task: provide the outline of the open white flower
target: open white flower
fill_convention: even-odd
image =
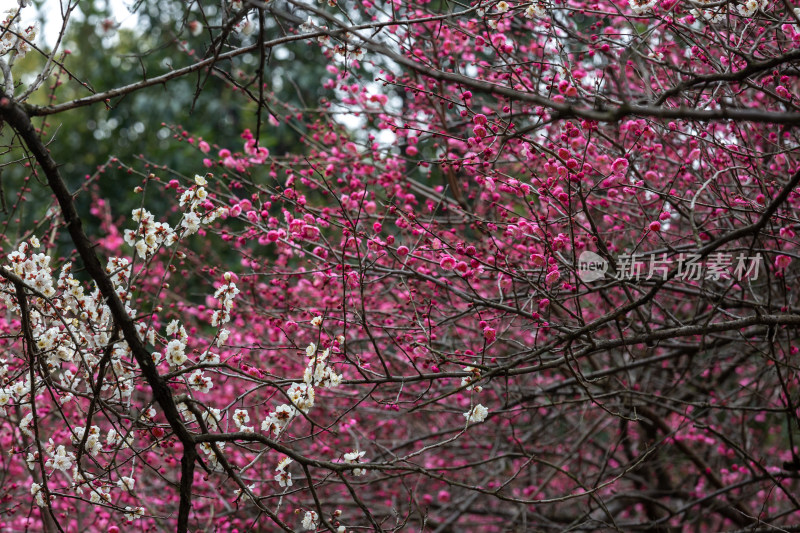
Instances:
[[[755,0],[747,0],[745,3],[737,5],[737,10],[741,16],[746,17],[751,17],[759,8],[759,3]]]
[[[188,359],[184,352],[185,348],[185,344],[178,340],[173,340],[168,343],[166,350],[166,359],[171,366],[180,366]]]
[[[635,13],[638,15],[645,13],[651,10],[656,4],[658,0],[629,0],[629,4]]]
[[[486,418],[488,414],[488,409],[482,405],[479,404],[474,406],[471,410],[463,414],[466,418],[468,424],[475,423],[483,422]]]
[[[361,460],[365,454],[365,451],[360,451],[357,450],[344,454],[344,460],[346,464],[357,464],[361,462]],[[352,471],[354,476],[361,476],[366,474],[366,470],[362,468],[357,468]]]
[[[59,445],[55,452],[50,459],[48,459],[45,466],[60,470],[66,473],[72,466],[72,461],[74,457],[73,453],[68,453],[63,445]]]
[[[304,530],[312,531],[316,530],[317,526],[318,517],[316,512],[312,511],[307,511],[305,514],[302,522],[302,526]]]
[[[198,369],[194,372],[188,377],[189,385],[193,390],[204,393],[208,393],[213,386],[211,378],[204,375],[203,371]]]
[[[535,1],[527,7],[524,14],[526,18],[532,19],[535,18],[543,18],[547,15],[547,11],[545,5],[538,1]]]

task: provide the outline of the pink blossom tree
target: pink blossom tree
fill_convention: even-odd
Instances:
[[[458,531],[790,531],[800,520],[800,383],[798,278],[800,19],[792,1],[485,1],[458,3],[395,0],[310,4],[297,0],[174,3],[186,20],[174,40],[175,65],[124,87],[94,87],[90,80],[72,80],[60,42],[48,53],[20,21],[25,2],[8,13],[0,29],[2,166],[28,165],[29,187],[50,190],[55,204],[26,206],[36,212],[36,226],[3,235],[0,420],[3,482],[0,521],[8,531]],[[109,159],[88,184],[63,173],[48,147],[60,141],[33,124],[92,106],[125,105],[125,97],[195,74],[222,78],[256,113],[240,139],[204,139],[175,125],[172,142],[196,150],[192,168],[164,168],[158,161]],[[304,41],[309,59],[326,63],[325,97],[302,106],[278,99],[269,78],[271,52]],[[113,212],[113,198],[92,197],[91,183],[124,174],[142,203],[131,213]],[[81,98],[33,104],[54,75],[95,89]],[[303,142],[291,152],[276,154],[260,138],[279,123],[295,129]],[[24,53],[44,56],[38,76],[14,76]],[[73,256],[59,260],[59,243],[68,242]],[[62,10],[66,29],[75,1]],[[249,72],[233,61],[252,57]]]

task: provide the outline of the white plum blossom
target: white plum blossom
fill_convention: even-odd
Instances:
[[[464,372],[469,372],[473,375],[469,376],[463,377],[461,383],[461,387],[466,386],[466,390],[475,390],[475,392],[480,392],[483,390],[482,387],[471,384],[482,378],[479,370],[471,366],[463,367]]]
[[[35,497],[35,503],[41,507],[45,506],[44,493],[43,495],[42,486],[34,482],[31,485],[30,493]]]
[[[29,452],[27,455],[26,462],[29,469],[32,470],[38,465],[39,454],[37,450],[37,452]]]
[[[224,345],[227,340],[229,336],[230,332],[228,329],[222,328],[221,330],[220,328],[217,338],[217,345],[218,347]]]
[[[34,437],[33,433],[30,428],[31,423],[33,418],[32,412],[28,412],[20,421],[19,424],[19,428],[21,432],[29,437],[33,438]]]
[[[545,5],[539,1],[535,1],[526,8],[524,15],[525,17],[530,19],[537,18],[543,18],[547,15],[547,11]]]
[[[312,357],[316,353],[317,347],[315,343],[311,342],[307,347],[305,351],[307,357]]]
[[[170,366],[180,366],[188,359],[185,353],[185,344],[178,340],[172,340],[167,344],[166,353],[166,358]]]
[[[649,11],[657,4],[657,0],[629,0],[629,5],[638,16]]]
[[[268,417],[262,422],[261,429],[262,431],[267,432],[272,431],[275,436],[278,436],[280,433],[297,414],[297,409],[293,406],[283,404],[270,413]]]
[[[250,433],[253,432],[253,427],[245,425],[250,421],[250,417],[248,411],[244,409],[236,409],[232,418],[239,431]]]
[[[178,237],[174,230],[167,224],[162,222],[156,222],[154,216],[149,212],[142,208],[132,210],[132,219],[139,224],[136,230],[128,229],[124,230],[124,240],[128,245],[133,246],[136,250],[138,255],[145,259],[151,256],[163,245],[170,246],[176,242]]]
[[[292,459],[287,457],[282,460],[276,467],[276,474],[274,480],[278,482],[280,487],[291,487],[293,484],[291,473],[287,472],[286,470],[290,463],[293,462]]]
[[[33,24],[23,28],[16,23],[20,19],[16,15],[16,10],[9,10],[0,26],[4,28],[4,31],[0,33],[0,57],[12,51],[18,59],[25,56],[30,49],[30,44],[35,40],[38,29],[38,24]]]
[[[318,517],[317,513],[313,511],[307,511],[304,516],[302,521],[302,525],[303,529],[309,531],[313,531],[317,529]]]
[[[126,506],[125,511],[125,516],[126,520],[131,521],[141,518],[145,513],[145,509],[142,507],[134,507]]]
[[[463,414],[467,420],[468,424],[481,422],[485,420],[488,414],[488,409],[481,404],[477,404],[469,411]]]
[[[199,360],[200,363],[205,364],[214,365],[219,364],[220,360],[219,354],[208,351],[205,351],[200,355]]]
[[[316,26],[316,25],[313,19],[309,16],[306,21],[299,26],[299,30],[304,33],[308,33],[313,31]]]
[[[74,454],[66,452],[65,446],[59,445],[55,452],[52,456],[45,464],[46,467],[60,470],[66,473],[72,466],[72,462],[74,458]]]
[[[214,311],[211,318],[211,325],[215,327],[230,321],[230,311],[233,307],[234,299],[240,292],[233,281],[233,276],[231,272],[226,272],[223,277],[225,283],[220,286],[215,292],[213,296],[219,302],[220,308]]]
[[[89,434],[86,440],[85,449],[90,455],[95,456],[103,449],[100,437],[100,428],[97,426],[91,426],[89,430]],[[73,429],[74,433],[72,439],[72,443],[77,446],[82,440],[86,429],[82,426],[78,426]]]
[[[240,488],[234,491],[234,494],[238,495],[237,496],[237,497],[241,495],[241,501],[244,502],[249,501],[250,497],[247,492],[243,492]],[[252,485],[247,485],[247,487],[248,491],[252,493],[254,489],[255,485],[256,484],[250,484]]]
[[[243,425],[250,421],[250,419],[248,411],[243,409],[236,409],[232,418],[234,422],[237,426]]]
[[[166,329],[166,333],[168,336],[172,336],[179,332],[178,331],[181,325],[179,321],[177,320],[172,320],[168,325]]]
[[[287,394],[292,402],[298,409],[304,413],[307,413],[313,407],[315,399],[315,392],[313,387],[305,383],[296,383],[291,386],[287,392]]]
[[[0,415],[5,416],[6,412],[5,406],[11,403],[12,397],[10,391],[4,388],[0,388]]]
[[[711,9],[691,9],[689,13],[697,19],[703,19],[710,23],[719,23],[726,19],[727,11],[726,6],[721,6]]]
[[[194,234],[198,232],[200,228],[200,217],[196,213],[190,212],[185,214],[183,219],[181,222],[181,226],[185,231],[185,235],[188,236]]]
[[[741,16],[746,17],[751,17],[759,8],[759,3],[755,0],[748,0],[742,4],[737,5],[737,10]]]
[[[212,447],[210,443],[204,443],[200,443],[199,448],[208,456],[207,461],[212,469],[216,470],[218,466],[218,460],[217,456]],[[217,448],[221,451],[223,451],[225,443],[223,442],[217,443]]]
[[[95,488],[90,486],[90,502],[95,503],[106,502],[110,502],[111,498],[109,488],[104,486]]]
[[[202,370],[198,369],[189,375],[188,379],[189,385],[193,390],[204,393],[208,393],[211,389],[213,387],[213,383],[210,377],[205,376]]]
[[[118,488],[128,491],[133,491],[135,483],[135,479],[131,477],[121,476],[117,482]]]
[[[337,387],[341,382],[342,376],[336,373],[327,363],[327,359],[330,354],[330,349],[326,349],[320,354],[316,354],[317,346],[312,342],[306,349],[306,355],[311,358],[305,370],[303,379],[304,383],[315,386],[320,385],[324,387]]]
[[[365,454],[365,451],[354,450],[354,451],[344,454],[344,460],[346,464],[357,464],[361,462],[361,460]],[[366,470],[362,468],[356,468],[352,470],[354,476],[361,476],[366,474]]]

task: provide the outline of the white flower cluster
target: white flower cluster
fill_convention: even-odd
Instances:
[[[17,381],[9,388],[0,389],[0,414],[5,415],[6,411],[5,406],[14,403],[20,404],[23,403],[23,398],[31,391],[30,377],[28,374],[25,378]],[[20,429],[27,434],[28,426],[32,419],[32,414],[28,413],[23,419],[25,424],[20,423]]]
[[[463,367],[463,371],[471,373],[471,375],[463,377],[461,383],[461,387],[466,386],[466,390],[473,390],[478,393],[483,390],[481,386],[473,385],[476,382],[480,380],[481,376],[480,370],[471,366]]]
[[[13,399],[12,394],[10,390],[4,388],[0,388],[0,416],[6,416],[7,412],[5,407],[11,403]]]
[[[233,421],[239,431],[247,433],[252,433],[255,429],[251,426],[247,426],[247,423],[250,422],[250,417],[248,411],[244,409],[236,409],[232,418]]]
[[[164,222],[156,222],[153,214],[142,208],[132,210],[132,219],[139,224],[136,230],[128,229],[124,230],[124,239],[127,244],[135,248],[138,256],[144,259],[152,256],[163,246],[172,246],[182,237],[197,233],[203,224],[210,224],[225,212],[225,208],[221,207],[214,209],[208,200],[208,193],[202,185],[207,184],[206,178],[198,175],[195,179],[195,185],[183,192],[179,200],[179,205],[186,208],[179,225],[183,232],[180,236],[170,225]]]
[[[188,376],[189,387],[198,392],[207,393],[212,389],[213,385],[211,378],[206,376],[202,370],[198,369]]]
[[[57,293],[53,284],[52,271],[49,265],[50,261],[50,257],[44,253],[38,253],[28,256],[29,249],[39,247],[39,241],[34,236],[27,242],[21,243],[17,250],[7,255],[10,270],[25,281],[27,285],[49,299]]]
[[[287,394],[294,406],[303,413],[308,413],[315,401],[315,391],[312,386],[305,383],[295,383],[288,389]]]
[[[117,485],[120,489],[131,492],[133,491],[135,484],[135,479],[131,477],[121,476],[119,480],[117,481]]]
[[[307,511],[304,515],[302,522],[302,526],[303,530],[310,531],[315,531],[318,526],[318,516],[316,512],[312,511]]]
[[[162,222],[156,222],[154,216],[148,211],[142,208],[137,208],[132,211],[132,217],[133,221],[138,223],[137,230],[127,229],[124,232],[124,239],[127,244],[134,247],[139,257],[145,259],[155,254],[158,249],[162,246],[170,246],[178,241],[178,236],[174,230],[166,223]]]
[[[737,10],[742,17],[748,18],[753,16],[757,11],[762,6],[765,10],[767,6],[766,0],[762,0],[761,6],[757,0],[748,0],[741,4],[737,5]]]
[[[209,466],[212,470],[219,470],[223,467],[218,467],[218,458],[216,452],[214,452],[213,447],[208,443],[203,442],[199,444],[200,449],[208,456],[206,461]],[[217,443],[217,448],[222,452],[226,446],[224,442]]]
[[[52,453],[50,458],[45,462],[45,467],[60,470],[65,473],[72,467],[72,463],[75,457],[73,453],[67,452],[64,445],[59,445],[56,450]]]
[[[50,255],[38,251],[40,242],[34,236],[6,256],[4,267],[15,276],[0,277],[0,301],[8,312],[19,314],[20,308],[12,278],[17,277],[28,287],[27,304],[34,349],[44,368],[35,368],[34,376],[46,372],[56,386],[57,399],[62,405],[79,395],[94,394],[95,374],[101,359],[105,358],[106,372],[102,385],[103,401],[127,412],[137,413],[137,406],[132,404],[132,393],[140,376],[130,348],[124,340],[112,337],[114,326],[113,319],[105,298],[96,285],[91,287],[73,277],[71,263],[64,264],[59,274],[53,272]],[[111,503],[113,490],[134,491],[135,480],[123,476],[113,482],[79,472],[75,460],[77,448],[85,438],[82,451],[98,460],[133,445],[133,437],[120,435],[117,429],[108,430],[108,435],[97,426],[86,427],[78,424],[70,424],[71,442],[46,444],[42,458],[38,452],[27,453],[26,462],[31,469],[44,468],[42,475],[51,476],[60,471],[73,478],[72,491],[95,503]],[[138,255],[146,258],[156,253],[160,247],[175,244],[181,236],[195,231],[194,223],[209,223],[225,210],[212,209],[204,188],[205,180],[199,177],[190,192],[181,197],[187,209],[179,230],[173,230],[168,224],[156,222],[152,214],[143,209],[134,210],[133,217],[139,228],[125,232],[125,240],[135,248]],[[30,401],[24,397],[37,394],[44,381],[25,372],[10,380],[6,363],[0,358],[0,415],[5,415],[7,406],[23,406]],[[133,294],[130,286],[134,267],[130,259],[111,257],[105,270],[129,317],[140,315],[132,306]],[[164,358],[173,368],[186,364],[189,338],[185,328],[176,320],[167,325],[167,338],[163,340]],[[220,303],[213,322],[220,324],[230,321],[230,312],[238,290],[228,273],[215,295]],[[214,384],[200,369],[187,376],[192,390],[208,392]],[[34,414],[22,410],[17,428],[25,437],[34,438]],[[145,322],[137,320],[135,326],[141,340],[155,346],[158,333]],[[210,430],[218,430],[221,414],[209,409],[203,417]],[[38,505],[47,505],[43,486],[33,484],[30,493]],[[254,431],[247,425],[250,416],[243,410],[232,417],[242,431]],[[152,407],[140,407],[142,422],[152,421],[157,412]],[[217,460],[210,445],[202,445],[201,449],[209,456],[207,463],[217,468]],[[203,362],[214,364],[219,362],[219,356],[208,351],[200,357]],[[126,516],[131,520],[144,514],[143,508],[126,508]],[[220,330],[217,337],[219,346],[226,342],[230,331]],[[189,420],[191,412],[183,415]],[[163,356],[154,354],[156,360]]]
[[[274,480],[278,482],[281,487],[291,487],[293,484],[292,477],[291,473],[287,471],[287,467],[294,461],[291,458],[287,457],[277,464],[276,473]]]
[[[120,434],[112,427],[108,432],[106,439],[107,446],[111,449],[117,448],[120,449],[130,448],[133,444],[133,436],[131,435],[124,436]]]
[[[707,8],[695,9],[690,9],[690,14],[697,19],[702,19],[709,23],[719,23],[724,21],[727,17],[729,11],[727,5],[720,5]],[[768,0],[745,0],[743,3],[736,5],[736,10],[741,17],[750,18],[760,9],[765,10],[770,6]],[[713,0],[702,0],[695,3],[702,4],[711,3]]]
[[[705,9],[691,9],[690,14],[697,19],[701,19],[714,24],[724,21],[727,15],[727,6],[722,5],[715,8]]]
[[[188,359],[185,352],[188,339],[188,335],[184,327],[177,320],[173,320],[166,328],[166,332],[167,336],[174,336],[175,338],[167,342],[165,350],[165,356],[168,363],[171,367],[178,367],[184,364]]]
[[[358,464],[362,462],[362,459],[365,454],[365,451],[354,450],[354,451],[344,454],[344,460],[345,464]],[[361,476],[366,474],[366,470],[362,468],[356,468],[352,470],[354,476]]]
[[[185,353],[186,345],[178,339],[174,339],[168,342],[165,352],[166,359],[169,364],[174,367],[181,366],[188,358]]]
[[[286,392],[292,404],[284,404],[277,407],[275,411],[270,412],[266,419],[262,422],[261,430],[267,433],[271,432],[277,438],[299,412],[308,413],[314,404],[316,395],[315,386],[330,388],[338,387],[342,380],[342,375],[335,372],[327,362],[330,355],[330,348],[320,352],[316,344],[312,342],[306,348],[305,352],[309,360],[305,370],[302,383],[293,383]],[[311,320],[311,324],[317,327],[321,327],[323,320],[320,315]],[[340,346],[344,343],[344,337],[340,336],[336,338]]]
[[[208,194],[204,186],[208,183],[205,177],[195,175],[195,186],[188,189],[182,194],[179,200],[180,207],[188,206],[187,210],[184,214],[180,225],[185,231],[184,235],[190,235],[196,233],[199,229],[201,224],[209,224],[227,212],[225,207],[219,207],[213,210],[213,206],[208,199]]]
[[[59,401],[62,405],[72,399],[77,392],[93,393],[91,382],[91,369],[96,367],[104,353],[109,353],[108,367],[114,379],[104,379],[103,388],[107,401],[123,402],[130,398],[136,376],[132,355],[126,343],[119,341],[110,349],[112,321],[110,312],[100,291],[96,288],[88,294],[83,285],[72,276],[70,263],[64,264],[57,279],[53,275],[48,254],[34,252],[40,245],[38,239],[32,237],[7,256],[7,268],[21,279],[33,292],[28,303],[32,336],[35,340],[35,349],[48,369],[56,375],[62,391]],[[4,414],[7,405],[24,403],[22,398],[41,387],[41,381],[31,382],[30,374],[26,373],[25,377],[0,389],[0,414]],[[135,312],[128,304],[130,297],[126,287],[130,273],[130,265],[126,259],[111,258],[106,269],[129,315],[135,317]],[[10,311],[18,313],[20,309],[12,282],[0,277],[0,299]],[[61,470],[68,469],[72,456],[65,448],[51,450],[48,466]],[[32,436],[32,412],[22,416],[18,426],[23,434]],[[94,455],[103,449],[95,434],[87,441],[87,450]],[[136,326],[141,336],[154,340],[152,332],[145,334],[147,326],[143,323]],[[5,365],[1,365],[0,373],[5,374]]]
[[[277,407],[275,411],[270,412],[267,418],[262,423],[261,430],[267,433],[272,432],[275,437],[279,436],[282,431],[297,414],[297,409],[293,406],[286,404],[284,404]]]
[[[310,359],[304,373],[303,382],[309,385],[334,388],[341,384],[342,376],[335,373],[333,369],[326,363],[330,353],[330,348],[319,353],[315,344],[311,343],[306,350],[306,354]]]
[[[208,408],[203,412],[201,417],[203,422],[210,431],[219,431],[220,427],[219,424],[222,419],[222,413],[220,409]],[[207,461],[208,465],[213,469],[217,469],[218,465],[218,459],[211,444],[203,441],[199,446],[200,450],[208,456]],[[197,420],[193,413],[189,410],[185,403],[181,403],[177,406],[179,412],[183,417],[187,424],[195,424]],[[221,452],[226,445],[223,441],[215,444]]]
[[[145,513],[145,509],[142,507],[134,507],[126,506],[125,511],[125,516],[126,520],[131,521],[141,518]]]
[[[341,37],[341,42],[338,44],[332,44],[331,39],[328,35],[318,36],[318,41],[324,46],[332,48],[335,60],[341,62],[348,60],[355,60],[360,61],[365,57],[366,51],[362,46],[353,42],[354,38],[349,32],[345,32]]]
[[[32,412],[28,412],[19,422],[19,428],[22,433],[31,438],[34,438],[34,433],[32,432],[30,427],[33,420]]]
[[[35,482],[31,484],[31,490],[30,488],[31,495],[33,495],[35,499],[35,502],[38,506],[42,507],[46,505],[44,498],[44,494],[42,490],[42,486]]]
[[[533,1],[526,9],[524,15],[525,17],[530,19],[537,18],[543,18],[547,16],[547,5],[540,1]]]
[[[629,4],[635,14],[640,15],[652,10],[653,7],[657,4],[657,0],[629,0]]]
[[[106,486],[102,486],[98,487],[90,486],[90,499],[89,497],[91,503],[110,503],[111,499],[110,488]]]
[[[95,456],[104,449],[103,448],[100,436],[100,428],[97,426],[90,426],[89,433],[84,448],[91,456]],[[77,446],[83,439],[85,432],[85,427],[79,426],[73,429],[72,443]]]
[[[30,49],[30,45],[36,37],[37,31],[37,25],[35,24],[22,28],[18,25],[19,19],[19,10],[9,10],[5,12],[5,17],[0,27],[4,28],[0,35],[0,57],[12,51],[14,52],[16,58],[23,58]]]
[[[230,311],[233,306],[233,300],[240,293],[232,279],[232,274],[228,272],[223,275],[225,282],[215,291],[214,298],[220,302],[220,308],[214,311],[211,318],[211,325],[215,327],[230,321]]]

